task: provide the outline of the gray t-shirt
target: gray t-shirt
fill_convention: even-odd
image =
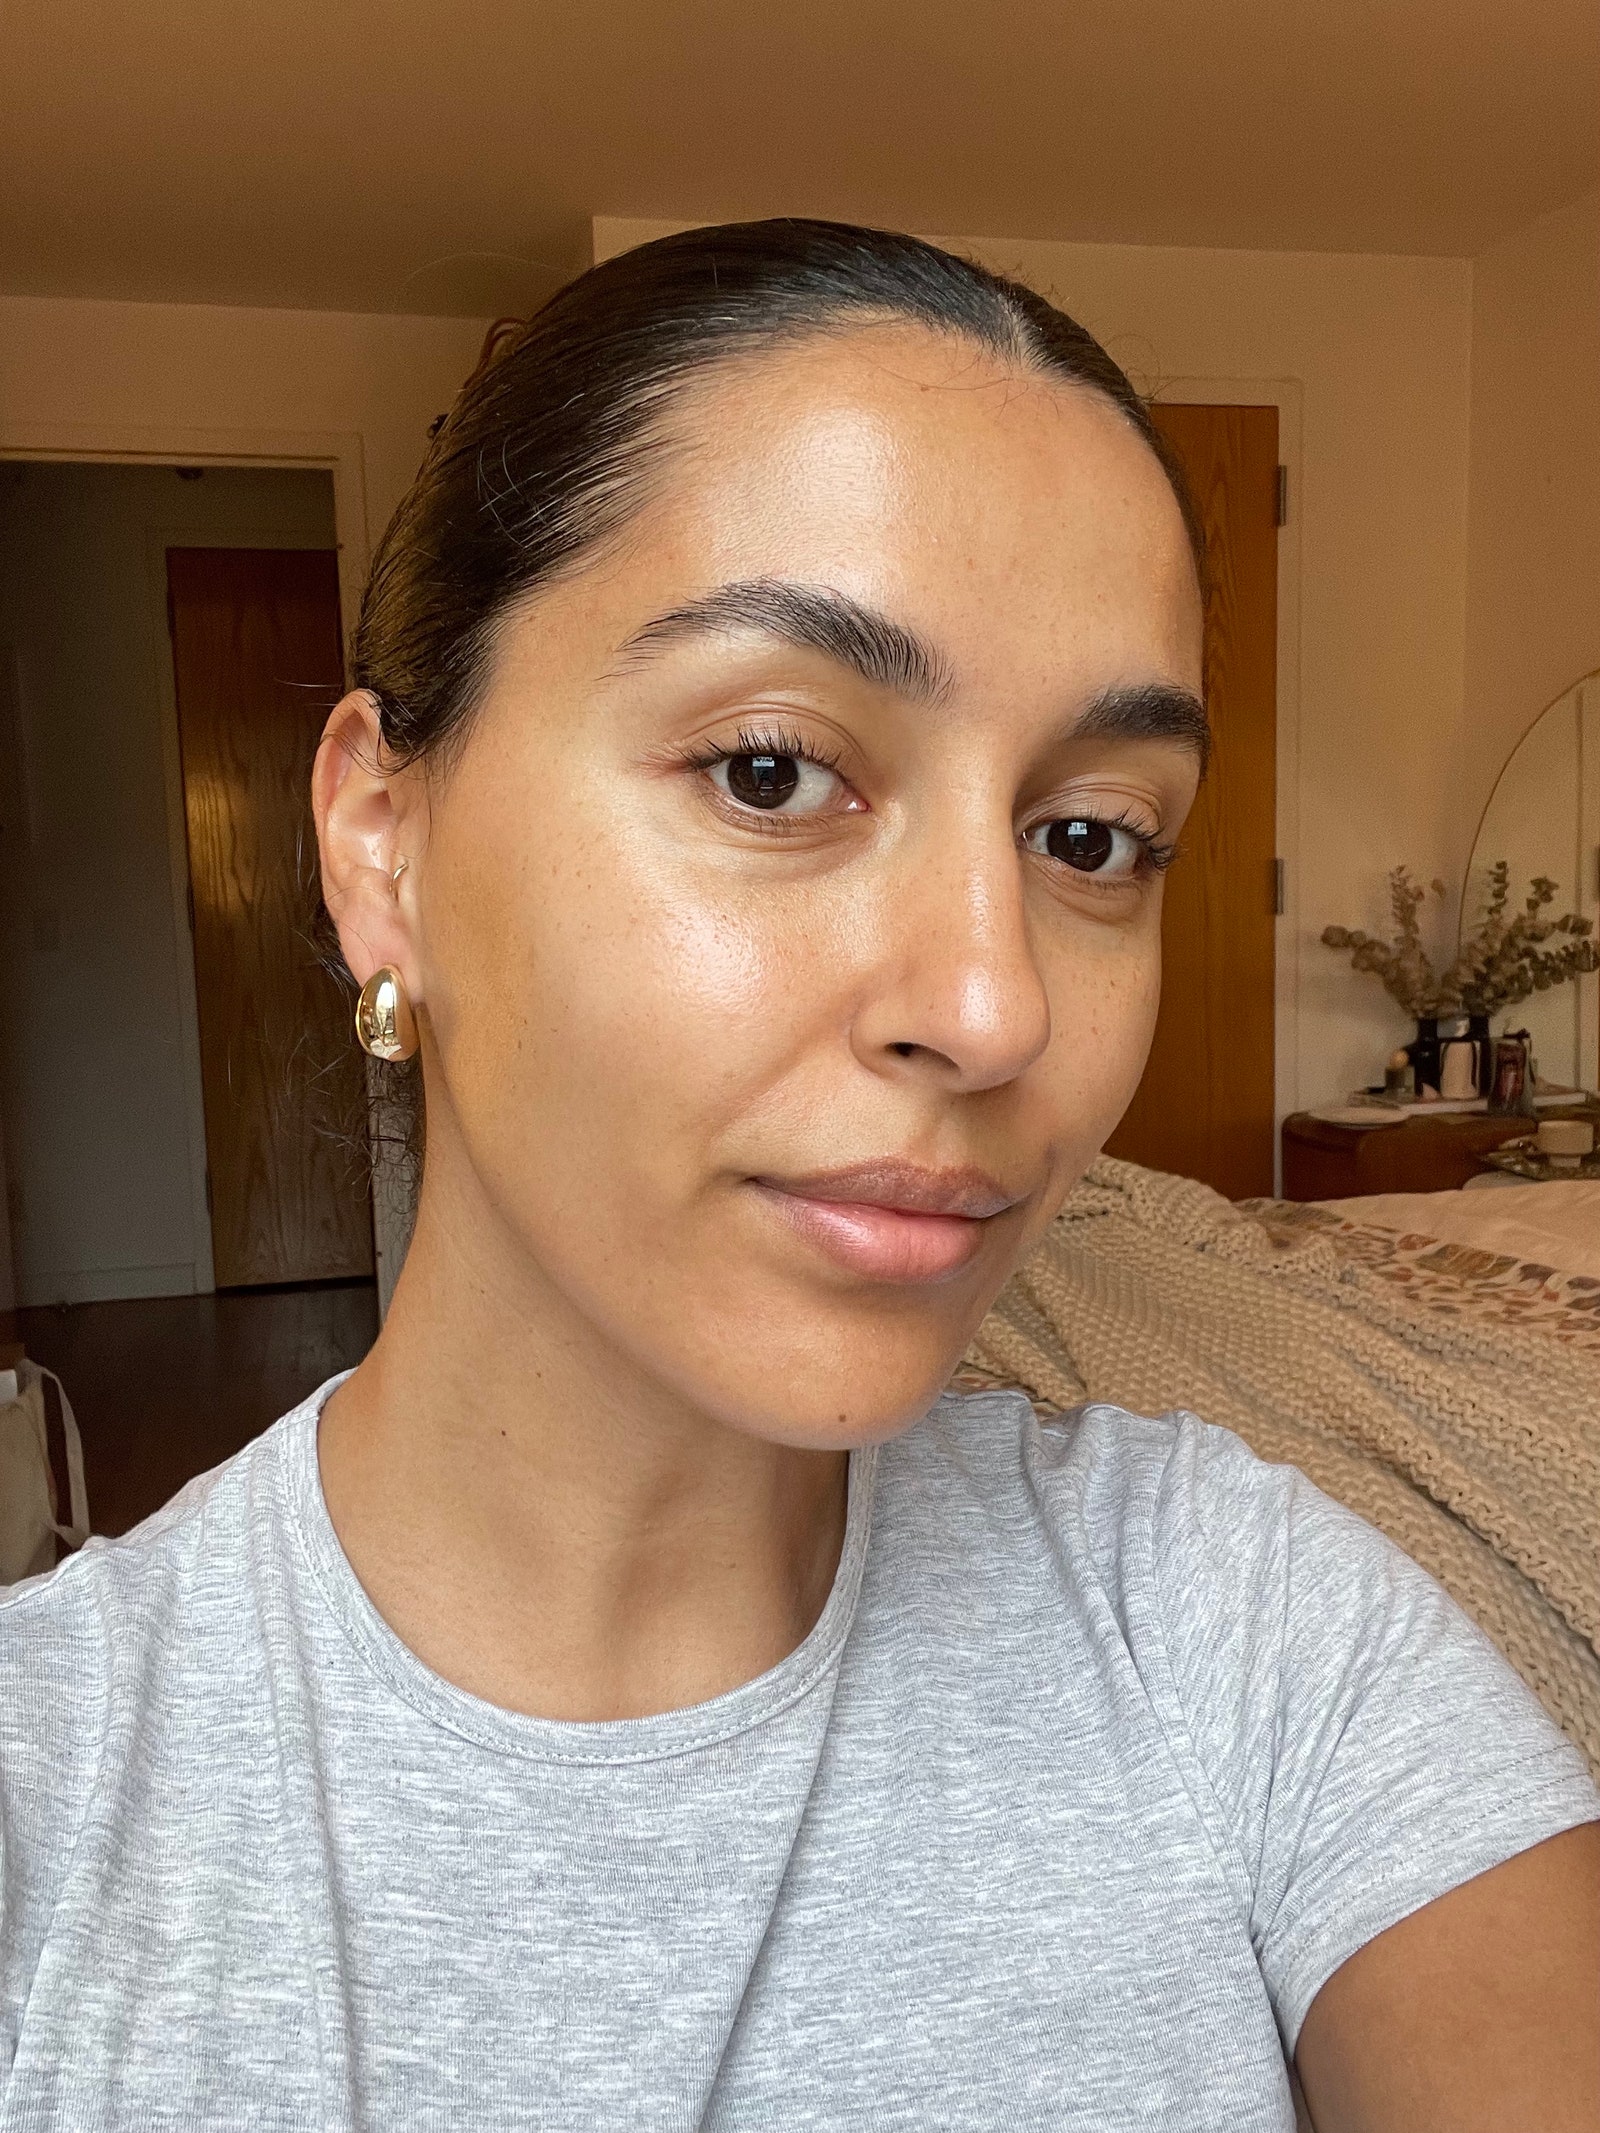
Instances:
[[[1020,1394],[948,1396],[900,1439],[852,1454],[846,1539],[830,1600],[805,1643],[762,1677],[696,1707],[638,1720],[578,1724],[507,1713],[439,1679],[394,1636],[365,1597],[330,1527],[315,1457],[319,1394],[124,1540],[92,1543],[50,1575],[0,1594],[0,2133],[573,2129],[780,2129],[1262,2133],[1294,2124],[1284,2058],[1321,1983],[1370,1937],[1457,1883],[1600,1811],[1585,1765],[1485,1637],[1405,1555],[1298,1475],[1186,1414],[1146,1420],[1098,1405],[1042,1428]]]

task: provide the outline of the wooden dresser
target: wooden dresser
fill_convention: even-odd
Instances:
[[[1453,1113],[1435,1117],[1411,1115],[1402,1124],[1364,1130],[1341,1127],[1298,1112],[1287,1117],[1282,1126],[1283,1194],[1289,1200],[1310,1201],[1378,1193],[1439,1191],[1459,1188],[1486,1166],[1480,1157],[1503,1142],[1534,1131],[1536,1121],[1514,1117],[1492,1117],[1482,1113]],[[1600,1136],[1600,1105],[1590,1104],[1540,1110],[1539,1118],[1568,1117],[1593,1119]]]

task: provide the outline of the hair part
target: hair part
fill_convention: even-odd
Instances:
[[[463,738],[484,686],[496,632],[508,612],[622,530],[643,505],[671,444],[667,416],[689,385],[731,358],[854,324],[904,322],[963,339],[1022,370],[1098,392],[1132,425],[1168,475],[1200,569],[1204,543],[1180,468],[1134,385],[1090,333],[1032,289],[908,235],[834,222],[784,218],[686,230],[616,256],[577,277],[514,334],[498,332],[443,423],[381,542],[366,591],[354,646],[354,682],[376,698],[384,747],[393,763],[446,760]]]

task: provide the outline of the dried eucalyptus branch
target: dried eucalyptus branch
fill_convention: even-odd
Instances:
[[[1325,928],[1320,938],[1329,947],[1350,953],[1352,967],[1377,974],[1392,997],[1413,1017],[1434,1018],[1455,1013],[1492,1015],[1529,997],[1600,968],[1600,952],[1591,938],[1592,922],[1571,911],[1556,918],[1543,915],[1557,893],[1557,884],[1546,876],[1533,879],[1522,910],[1511,914],[1509,863],[1502,860],[1489,870],[1488,890],[1478,923],[1447,970],[1437,973],[1421,943],[1418,913],[1427,893],[1401,865],[1389,875],[1391,909],[1397,930],[1391,943],[1337,925]],[[1441,881],[1430,885],[1441,896],[1446,893]]]
[[[1571,912],[1549,919],[1542,915],[1556,896],[1557,884],[1546,876],[1533,879],[1522,910],[1509,917],[1509,865],[1503,859],[1490,870],[1488,894],[1476,929],[1464,942],[1447,978],[1459,995],[1463,1011],[1489,1015],[1600,967],[1600,953],[1591,939],[1592,921]],[[1560,937],[1563,945],[1545,947]]]
[[[1414,1018],[1434,1018],[1456,1011],[1459,1001],[1449,982],[1438,975],[1421,941],[1419,910],[1429,891],[1412,881],[1408,867],[1398,865],[1389,876],[1391,910],[1395,926],[1394,939],[1386,943],[1364,932],[1330,925],[1320,935],[1325,946],[1350,953],[1352,968],[1377,974],[1389,994]],[[1444,884],[1436,879],[1430,886],[1438,897],[1446,894]]]

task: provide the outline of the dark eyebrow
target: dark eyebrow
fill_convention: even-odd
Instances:
[[[924,637],[835,588],[779,579],[732,581],[643,625],[620,648],[623,662],[684,637],[752,630],[803,649],[819,651],[845,665],[871,683],[913,700],[935,703],[949,695],[954,676],[940,653]],[[1195,695],[1174,683],[1151,682],[1114,686],[1102,692],[1072,726],[1072,738],[1175,739],[1198,754],[1202,778],[1210,760],[1211,734],[1204,706]]]
[[[1193,750],[1198,756],[1201,776],[1205,776],[1210,761],[1212,738],[1206,711],[1200,699],[1183,687],[1162,681],[1113,686],[1102,692],[1070,727],[1070,738],[1173,739]]]
[[[829,587],[775,579],[758,579],[726,583],[704,596],[653,619],[632,635],[622,649],[623,654],[646,654],[675,639],[698,634],[756,631],[801,649],[818,651],[853,670],[868,682],[913,700],[934,702],[947,695],[953,678],[941,654],[920,635],[842,592]]]

